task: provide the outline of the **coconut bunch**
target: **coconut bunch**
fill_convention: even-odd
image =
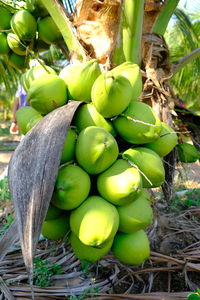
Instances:
[[[172,151],[177,144],[177,136],[173,129],[166,124],[161,122],[150,106],[139,101],[142,90],[142,83],[140,67],[130,62],[126,62],[109,71],[102,73],[96,60],[91,60],[85,63],[68,65],[58,74],[43,66],[35,67],[27,71],[22,78],[22,82],[27,92],[27,97],[30,107],[20,108],[17,113],[17,119],[21,132],[25,134],[48,113],[71,100],[82,101],[75,114],[66,138],[60,161],[60,165],[50,205],[42,229],[42,234],[48,239],[59,240],[69,234],[72,250],[81,261],[94,262],[111,250],[115,257],[124,263],[136,265],[143,263],[150,255],[149,241],[144,229],[152,223],[153,216],[150,195],[146,189],[160,187],[166,178],[162,158]]]
[[[56,43],[61,40],[62,40],[62,36],[56,25],[53,20],[49,15],[48,12],[40,0],[27,0],[25,8],[19,10],[13,14],[9,12],[6,8],[0,6],[0,30],[4,30],[0,34],[0,55],[7,55],[10,65],[17,69],[27,69],[29,62],[29,55],[31,51],[38,53],[49,49],[49,46]]]

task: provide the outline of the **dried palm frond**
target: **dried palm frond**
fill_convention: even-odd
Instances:
[[[36,248],[44,219],[52,196],[55,182],[60,162],[60,159],[67,132],[74,114],[80,103],[79,101],[71,101],[68,104],[56,109],[43,118],[35,127],[31,129],[17,147],[10,161],[8,172],[9,186],[14,206],[24,261],[27,268],[32,275],[34,253]]]

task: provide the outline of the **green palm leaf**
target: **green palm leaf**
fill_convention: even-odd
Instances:
[[[200,47],[200,42],[199,38],[200,34],[200,23],[198,19],[196,20],[192,19],[188,13],[183,9],[177,8],[174,14],[175,24],[168,29],[165,35],[166,40],[169,47],[171,60],[172,63],[176,63],[178,61],[183,57],[199,47]],[[174,76],[171,81],[173,87],[175,91],[184,102],[187,106],[187,107],[200,112],[199,96],[200,94],[199,80],[200,74],[200,58],[198,57],[189,63]]]

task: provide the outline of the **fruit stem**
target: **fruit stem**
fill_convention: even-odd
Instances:
[[[143,20],[144,12],[144,0],[124,0],[123,2],[121,18],[120,25],[118,40],[113,56],[113,63],[116,65],[120,64],[126,61],[130,61],[139,65],[140,65],[141,61],[141,48]]]
[[[153,184],[147,176],[141,171],[137,165],[136,165],[125,156],[127,155],[122,155],[122,158],[128,162],[131,166],[136,168],[141,175],[146,179],[151,186],[153,186]]]

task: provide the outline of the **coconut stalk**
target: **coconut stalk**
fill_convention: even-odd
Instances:
[[[53,19],[58,28],[62,35],[65,43],[69,51],[71,58],[73,55],[73,58],[81,61],[85,61],[87,57],[86,52],[78,40],[72,27],[72,24],[67,15],[64,9],[61,5],[57,0],[41,0],[41,1],[46,8]]]
[[[180,0],[167,0],[164,4],[153,25],[152,30],[153,33],[158,33],[156,34],[164,35],[165,32],[169,22]]]
[[[114,56],[114,63],[117,64],[121,63],[125,61],[130,61],[139,65],[141,64],[141,49],[142,45],[141,41],[142,37],[143,19],[144,13],[144,0],[139,0],[141,1],[135,0],[132,1],[128,0],[124,0],[123,3],[122,9],[121,26],[119,36],[120,34],[119,40],[121,43],[121,45],[117,46]]]

